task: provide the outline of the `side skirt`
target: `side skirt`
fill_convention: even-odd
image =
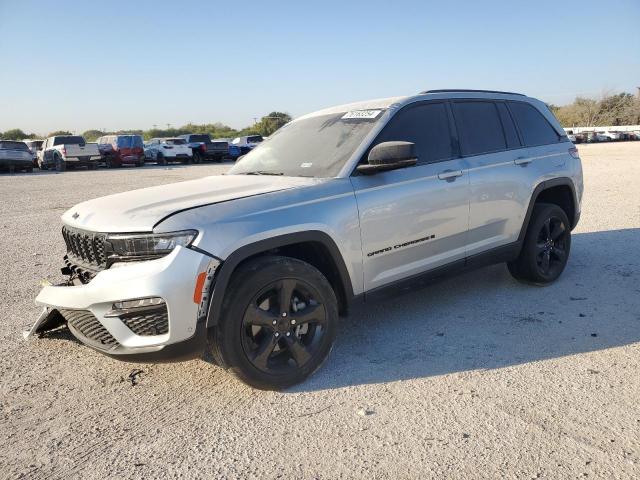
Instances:
[[[453,262],[443,266],[403,279],[388,284],[368,291],[354,299],[354,303],[358,303],[358,300],[367,302],[385,299],[409,292],[415,291],[437,282],[451,277],[461,273],[486,266],[510,261],[515,259],[519,254],[523,243],[519,241],[503,246]]]

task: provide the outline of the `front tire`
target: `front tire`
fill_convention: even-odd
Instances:
[[[336,296],[330,284],[320,271],[309,264],[293,258],[277,256],[264,256],[248,262],[239,268],[230,281],[223,304],[222,313],[217,326],[209,332],[209,347],[216,363],[228,369],[242,381],[258,389],[279,390],[300,383],[317,370],[323,364],[332,348],[337,330],[338,312]]]
[[[557,205],[540,203],[535,206],[529,223],[520,255],[516,260],[508,263],[508,268],[513,277],[520,281],[540,285],[545,285],[554,282],[565,269],[569,256],[571,244],[571,234],[569,220],[564,210]]]
[[[161,153],[158,153],[157,155],[157,159],[156,163],[159,165],[167,166],[167,160],[165,156]]]

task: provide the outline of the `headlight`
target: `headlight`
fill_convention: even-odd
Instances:
[[[126,261],[145,260],[157,258],[167,255],[177,246],[188,247],[199,233],[195,230],[186,230],[184,231],[156,234],[112,234],[107,236],[106,243],[109,258],[113,261]]]

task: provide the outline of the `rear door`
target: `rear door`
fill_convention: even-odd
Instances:
[[[450,110],[446,102],[423,102],[406,106],[393,117],[370,147],[386,141],[409,141],[417,144],[418,166],[368,175],[355,174],[351,178],[358,204],[362,239],[365,290],[371,290],[427,271],[446,264],[464,260],[468,225],[469,199],[469,178],[465,162],[459,155]]]
[[[486,100],[464,99],[451,102],[459,136],[462,154],[469,164],[470,194],[469,235],[468,256],[472,256],[516,241],[522,223],[521,212],[530,195],[531,184],[520,165],[528,166],[529,152],[523,145],[505,102]]]

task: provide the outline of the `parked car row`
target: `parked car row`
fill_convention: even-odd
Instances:
[[[63,171],[80,167],[94,169],[101,165],[110,168],[117,168],[126,165],[141,167],[147,162],[154,162],[161,165],[166,165],[173,162],[184,163],[199,163],[210,160],[219,161],[226,159],[236,160],[259,144],[264,138],[259,135],[238,137],[230,141],[226,139],[213,139],[207,134],[189,134],[168,138],[155,138],[145,142],[139,134],[114,134],[100,137],[94,142],[88,142],[80,135],[64,135],[52,136],[44,140],[0,141],[0,169],[31,171],[36,167],[45,170]]]
[[[566,130],[568,137],[574,144],[581,143],[596,143],[600,142],[623,141],[640,140],[640,130],[636,131],[620,131],[606,130],[574,133],[574,130]]]

